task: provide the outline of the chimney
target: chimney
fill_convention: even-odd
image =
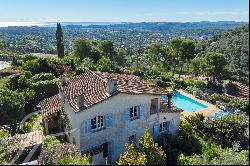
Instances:
[[[84,97],[85,96],[82,95],[78,96],[77,101],[77,105],[80,110],[84,108]]]
[[[153,79],[153,84],[156,85],[157,85],[157,80],[155,79]]]
[[[63,75],[62,74],[60,80],[61,78],[61,85],[63,86],[67,84],[67,81],[65,76]]]
[[[41,111],[41,106],[39,105],[37,105],[35,109],[37,110],[35,111]]]
[[[110,96],[114,95],[117,91],[117,81],[110,79],[108,79],[107,88],[107,90]]]
[[[65,102],[65,96],[63,92],[61,91],[60,90],[59,94],[62,102]]]

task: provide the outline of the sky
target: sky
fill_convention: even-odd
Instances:
[[[79,22],[185,22],[208,21],[249,21],[249,0],[0,0],[0,22]]]

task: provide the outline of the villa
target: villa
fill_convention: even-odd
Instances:
[[[67,79],[63,76],[59,85],[60,93],[44,100],[39,104],[44,120],[46,134],[54,132],[62,131],[61,127],[58,131],[55,130],[55,126],[61,126],[62,121],[59,115],[63,107],[70,121],[73,132],[70,134],[74,143],[78,146],[82,153],[91,155],[95,164],[103,164],[106,159],[111,163],[118,159],[121,153],[125,151],[125,144],[130,143],[138,144],[140,139],[144,133],[146,128],[149,128],[152,136],[155,140],[161,134],[165,132],[176,133],[179,127],[181,110],[169,105],[161,100],[161,95],[167,94],[164,90],[153,84],[149,83],[137,76],[121,74],[111,74],[104,72],[89,72]]]

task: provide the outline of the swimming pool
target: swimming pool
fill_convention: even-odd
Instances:
[[[211,116],[210,117],[210,118],[217,119],[230,114],[228,113],[230,112],[227,112],[221,109],[218,109],[217,112],[216,112]]]
[[[188,97],[183,95],[180,93],[176,91],[173,91],[174,96],[172,97],[171,101],[173,104],[175,106],[185,111],[186,112],[192,113],[195,112],[208,108],[209,107],[192,99]],[[162,95],[162,100],[163,98],[166,102],[167,101],[167,97],[166,95]]]

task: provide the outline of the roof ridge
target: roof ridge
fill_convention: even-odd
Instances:
[[[96,76],[105,83],[107,83],[107,80],[103,78],[99,75],[96,73],[92,71],[90,71],[92,74]]]

